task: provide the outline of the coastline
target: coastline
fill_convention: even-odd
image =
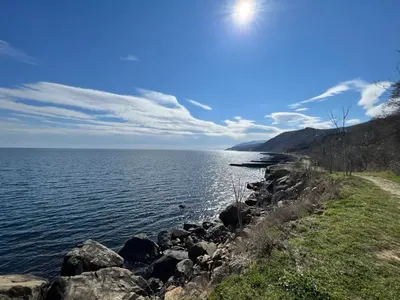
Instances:
[[[250,224],[254,224],[275,207],[279,205],[279,200],[271,192],[275,187],[283,184],[287,180],[292,168],[291,163],[284,165],[275,164],[268,168],[264,180],[246,185],[254,192],[243,202],[231,204],[221,212],[217,221],[206,221],[201,224],[193,224],[185,223],[182,228],[174,228],[158,233],[157,243],[142,235],[135,236],[126,242],[124,247],[117,253],[94,241],[89,240],[68,252],[64,259],[60,276],[50,281],[40,278],[21,275],[17,287],[25,286],[25,291],[29,291],[31,299],[63,299],[68,291],[67,287],[76,288],[82,280],[86,282],[86,293],[92,293],[98,283],[97,278],[110,281],[110,287],[115,283],[116,278],[123,278],[128,288],[132,288],[132,292],[145,299],[176,299],[168,297],[172,294],[184,294],[204,298],[204,288],[214,286],[222,281],[228,274],[241,272],[249,262],[249,258],[237,256],[233,250],[233,244],[241,240],[249,234]],[[71,299],[85,299],[85,295],[73,295]],[[107,299],[106,295],[98,294],[94,299]],[[3,287],[0,294],[7,294]],[[117,291],[118,295],[127,291]]]

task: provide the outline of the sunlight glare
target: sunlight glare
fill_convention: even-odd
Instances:
[[[251,21],[255,11],[254,3],[250,0],[241,0],[236,4],[235,11],[235,19],[236,19],[238,23],[243,24],[247,23]]]

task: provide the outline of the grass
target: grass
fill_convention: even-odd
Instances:
[[[394,172],[390,172],[389,171],[385,172],[368,172],[358,173],[361,175],[367,175],[372,176],[379,177],[390,180],[394,182],[400,183],[400,176],[396,175]]]
[[[274,250],[269,258],[261,259],[244,274],[231,276],[214,290],[210,297],[211,300],[234,299],[370,299],[400,299],[400,200],[388,194],[369,182],[357,177],[344,177],[340,175],[332,175],[341,181],[342,198],[327,202],[327,209],[323,215],[309,215],[292,224],[292,235],[285,250]]]

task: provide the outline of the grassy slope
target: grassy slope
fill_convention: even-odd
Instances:
[[[343,198],[328,202],[326,212],[320,216],[313,215],[299,220],[293,230],[295,235],[289,240],[289,247],[283,251],[275,250],[270,258],[260,262],[243,275],[230,277],[215,290],[210,298],[214,300],[219,299],[400,299],[400,199],[386,193],[371,183],[355,177],[342,178]],[[395,259],[383,259],[381,254],[388,250],[393,252],[386,252],[395,255]]]

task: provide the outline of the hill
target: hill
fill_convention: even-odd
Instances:
[[[267,141],[264,140],[255,140],[257,141],[252,141],[239,144],[225,150],[242,151],[256,151],[252,149],[255,149]]]
[[[247,151],[270,152],[286,152],[288,149],[306,147],[312,143],[320,140],[333,131],[333,129],[324,130],[322,129],[306,128],[301,130],[291,131],[285,132],[267,141],[260,143],[243,143],[232,147],[226,150]]]

